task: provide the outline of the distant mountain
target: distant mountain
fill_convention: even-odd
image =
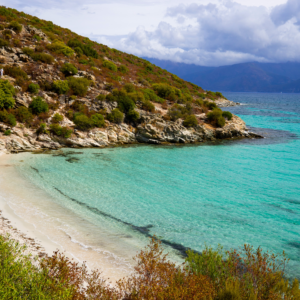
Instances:
[[[156,65],[173,73],[186,80],[201,86],[206,90],[221,91],[246,92],[283,92],[300,93],[300,63],[286,62],[288,63],[264,63],[252,62],[219,67],[207,67],[155,59],[151,58],[146,59]]]

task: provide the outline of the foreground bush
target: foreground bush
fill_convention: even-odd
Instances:
[[[233,116],[231,112],[227,111],[223,111],[222,116],[228,120],[231,120]]]
[[[52,133],[58,136],[63,136],[61,137],[67,138],[71,137],[72,131],[73,133],[72,129],[71,129],[67,127],[63,127],[58,124],[54,123],[55,124],[51,124],[50,127]]]
[[[116,65],[112,62],[107,60],[106,59],[103,63],[103,67],[108,68],[108,69],[113,71],[116,72],[118,71],[118,69]]]
[[[52,51],[58,54],[63,54],[68,57],[73,55],[74,54],[74,50],[63,43],[64,42],[58,41],[56,41],[51,44],[47,45],[47,48]]]
[[[10,113],[8,113],[5,109],[4,111],[0,111],[0,122],[2,122],[7,124],[13,127],[16,126],[16,119],[14,115]]]
[[[10,76],[14,78],[16,78],[20,77],[27,81],[28,78],[27,73],[20,68],[21,67],[9,66],[5,66],[4,68],[4,72],[5,74]]]
[[[183,122],[183,125],[186,127],[195,127],[198,123],[197,119],[195,115],[189,115],[191,116],[187,116]]]
[[[54,57],[46,53],[39,52],[35,52],[33,49],[25,47],[25,48],[22,49],[24,53],[31,57],[34,61],[39,61],[44,63],[51,64],[54,62]]]
[[[61,94],[66,94],[70,89],[68,82],[69,81],[63,80],[57,80],[55,81],[54,81],[52,85],[53,91],[54,91],[58,94],[60,95]]]
[[[78,129],[82,130],[86,130],[90,129],[94,127],[94,123],[92,119],[91,119],[87,116],[83,114],[78,114],[78,115],[74,117],[73,121]]]
[[[40,88],[38,84],[32,83],[30,83],[28,87],[28,91],[31,93],[35,93],[34,94],[38,93]]]
[[[20,107],[14,110],[14,114],[18,121],[27,125],[28,125],[32,122],[33,118],[33,117],[32,113],[27,109],[29,108],[22,106],[20,106]]]
[[[70,88],[74,95],[82,96],[82,97],[86,95],[88,90],[89,84],[90,86],[90,82],[88,79],[84,78],[82,78],[68,77],[68,84]]]
[[[111,122],[118,124],[121,124],[122,123],[124,119],[124,115],[120,110],[116,108],[117,109],[114,109],[109,115],[108,113],[107,119]]]
[[[168,256],[164,253],[159,241],[153,238],[149,245],[136,256],[136,263],[135,272],[118,282],[115,288],[109,287],[103,279],[98,271],[88,272],[87,267],[71,261],[59,252],[55,252],[52,257],[36,260],[34,264],[31,258],[23,254],[24,248],[0,235],[0,299],[37,299],[88,300],[92,299],[113,300],[205,300],[300,300],[299,282],[295,280],[291,283],[284,278],[287,261],[284,255],[280,257],[269,253],[263,253],[259,247],[256,251],[248,245],[244,246],[243,251],[239,252],[233,250],[225,252],[221,248],[214,250],[208,247],[200,254],[189,251],[185,263],[178,266],[168,260]]]

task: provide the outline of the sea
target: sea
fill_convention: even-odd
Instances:
[[[245,243],[275,254],[285,253],[290,260],[286,269],[287,277],[300,277],[300,94],[242,93],[223,93],[229,99],[242,105],[226,109],[242,118],[250,129],[265,137],[260,139],[227,140],[193,145],[171,146],[138,145],[100,149],[66,149],[48,154],[36,154],[26,153],[14,155],[11,160],[20,181],[11,183],[16,189],[24,191],[17,197],[7,197],[10,207],[21,217],[34,224],[42,232],[59,245],[76,244],[79,249],[73,256],[80,260],[89,259],[89,255],[95,260],[99,259],[100,264],[92,263],[92,267],[110,266],[111,270],[119,270],[121,276],[134,267],[133,256],[149,243],[150,238],[155,236],[160,239],[171,260],[180,262],[186,250],[191,249],[201,252],[206,246],[216,248],[221,244],[224,250],[241,249]],[[32,195],[25,197],[25,190]],[[98,258],[93,253],[101,254]]]

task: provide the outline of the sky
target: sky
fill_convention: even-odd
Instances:
[[[109,46],[142,57],[149,57],[206,66],[219,66],[252,61],[265,62],[275,62],[300,61],[300,0],[159,0],[25,0],[0,0],[0,4],[17,9],[46,20],[50,20],[54,23]]]

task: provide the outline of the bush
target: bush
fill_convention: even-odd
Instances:
[[[106,97],[107,96],[103,94],[99,94],[96,98],[96,100],[101,101],[105,101]]]
[[[124,86],[125,91],[128,93],[133,93],[135,90],[135,86],[131,83],[126,83]]]
[[[103,65],[103,67],[107,68],[115,72],[119,71],[118,70],[117,66],[112,62],[107,60],[105,60],[102,65]]]
[[[11,130],[7,129],[9,130],[5,130],[4,133],[5,136],[10,136],[11,134]]]
[[[126,66],[122,65],[118,67],[118,69],[121,73],[125,74],[128,73],[129,70]]]
[[[12,21],[9,25],[8,28],[9,28],[16,32],[16,33],[20,33],[22,30],[22,25],[20,24],[16,21]]]
[[[45,53],[35,52],[33,49],[25,47],[25,48],[22,49],[24,53],[31,57],[34,61],[39,61],[44,63],[51,64],[55,61],[54,60],[53,56],[50,55]]]
[[[124,114],[118,109],[117,108],[115,109],[109,114],[108,115],[107,117],[109,121],[117,124],[121,124],[122,123],[124,118]]]
[[[74,54],[74,50],[66,45],[61,41],[56,41],[51,44],[47,45],[47,48],[52,51],[58,54],[63,54],[68,57],[73,55]]]
[[[72,129],[71,129],[67,127],[61,127],[60,125],[56,124],[51,124],[50,127],[52,133],[58,136],[63,136],[61,137],[67,138],[71,137],[72,131],[73,133]]]
[[[31,112],[26,107],[22,106],[18,108],[14,111],[15,116],[19,122],[24,123],[28,125],[32,122],[33,118],[33,116]]]
[[[91,118],[92,121],[94,126],[100,128],[105,126],[105,122],[104,117],[102,114],[97,113],[97,114],[92,115]]]
[[[40,88],[40,86],[38,84],[32,83],[30,85],[29,83],[28,90],[30,93],[34,93],[34,94],[38,93],[38,92]]]
[[[222,115],[222,110],[216,108],[212,110],[214,111],[208,113],[207,116],[208,120],[213,124],[214,124],[219,127],[224,127],[225,123],[225,120],[223,116]]]
[[[90,86],[90,82],[88,79],[84,78],[82,78],[68,77],[68,84],[70,88],[74,95],[83,96],[81,97],[85,96],[88,90],[89,84]]]
[[[14,78],[20,77],[26,80],[28,79],[28,77],[27,73],[20,68],[19,67],[11,66],[5,66],[4,69],[4,73]]]
[[[142,109],[143,109],[150,112],[155,112],[155,108],[154,104],[150,101],[149,100],[146,100],[142,101]]]
[[[41,123],[40,126],[36,131],[37,135],[43,134],[47,134],[49,133],[46,128],[47,127],[45,123]]]
[[[131,109],[131,111],[130,109],[126,115],[126,120],[129,122],[133,123],[137,123],[140,117],[139,113],[133,109]]]
[[[34,98],[32,102],[30,103],[29,108],[33,114],[37,115],[41,113],[45,113],[48,112],[49,108],[47,103],[42,99],[44,98],[37,96],[39,97]]]
[[[227,111],[223,111],[222,116],[228,120],[231,120],[233,116],[231,112]]]
[[[204,101],[204,105],[209,109],[212,110],[218,108],[216,104],[217,103],[206,101]]]
[[[92,119],[88,118],[86,115],[80,114],[76,116],[75,116],[73,121],[78,129],[82,130],[86,130],[90,129],[94,127],[94,123]]]
[[[61,94],[65,94],[69,91],[70,87],[69,86],[68,81],[58,80],[53,82],[52,87],[55,92],[60,95]]]
[[[7,47],[9,45],[8,41],[4,40],[5,39],[0,38],[0,47]]]
[[[85,55],[89,57],[94,57],[92,58],[98,59],[98,55],[97,51],[90,46],[91,45],[84,44],[78,40],[77,39],[73,39],[68,41],[67,45],[72,48],[77,50],[76,52],[78,55],[78,48],[82,50],[79,52],[81,52]]]
[[[118,107],[121,112],[126,113],[131,110],[135,108],[135,104],[133,100],[127,96],[125,96],[123,97],[118,99]]]
[[[149,89],[144,89],[143,92],[145,99],[148,100],[159,103],[164,103],[165,101],[165,100],[156,95],[157,94],[153,91],[155,90]]]
[[[70,63],[66,63],[62,66],[61,71],[65,76],[67,76],[76,75],[78,72],[77,68],[72,64]]]
[[[188,116],[187,116],[183,122],[183,125],[186,127],[195,127],[198,123],[197,119],[195,115],[190,115]]]
[[[8,29],[4,30],[2,33],[3,37],[7,40],[10,40],[12,37],[12,31]]]
[[[161,83],[157,84],[153,84],[153,89],[157,94],[160,97],[171,101],[175,101],[177,98],[182,96],[182,94],[180,90],[171,86],[167,84]]]
[[[58,123],[62,121],[64,120],[62,119],[64,119],[62,115],[58,113],[56,113],[52,118],[52,123]]]
[[[15,101],[13,97],[15,93],[15,90],[13,86],[6,80],[0,80],[0,109],[10,109],[14,107],[15,103]]]
[[[0,111],[0,122],[2,122],[7,124],[13,127],[16,126],[16,119],[14,115],[10,113],[8,113],[5,109],[4,111]]]

